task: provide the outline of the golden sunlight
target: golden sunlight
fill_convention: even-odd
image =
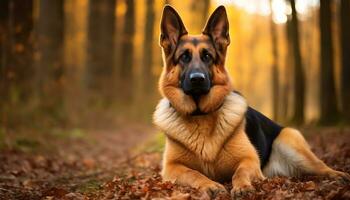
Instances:
[[[273,19],[275,23],[279,24],[287,22],[287,15],[290,14],[291,14],[291,8],[288,6],[284,0],[273,0],[271,8],[272,6],[273,15]]]
[[[256,14],[264,16],[271,14],[270,4],[269,0],[217,0],[214,2],[218,5],[224,5],[229,6],[231,5],[243,10],[250,14]],[[288,1],[284,0],[271,0],[272,6],[271,4],[272,9],[273,19],[276,24],[281,24],[286,23],[287,19],[287,15],[291,15],[291,9]],[[312,7],[316,7],[320,4],[318,0],[296,0],[296,10],[300,16],[301,20],[308,16],[309,11]]]

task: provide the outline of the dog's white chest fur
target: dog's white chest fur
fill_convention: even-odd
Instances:
[[[230,93],[225,99],[223,104],[216,112],[207,115],[193,116],[184,116],[179,114],[170,104],[169,100],[165,98],[162,99],[157,106],[154,116],[154,122],[161,130],[165,132],[166,136],[182,144],[204,161],[210,162],[215,160],[225,141],[233,134],[235,129],[242,121],[247,108],[246,100],[241,96],[235,93]]]

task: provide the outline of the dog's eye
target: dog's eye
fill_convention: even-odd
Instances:
[[[207,63],[208,63],[212,60],[212,56],[207,52],[204,52],[202,55],[202,60]]]
[[[190,62],[192,58],[189,52],[187,52],[183,53],[180,57],[180,60],[184,63],[189,63]]]

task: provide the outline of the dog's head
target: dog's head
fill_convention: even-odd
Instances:
[[[214,110],[222,104],[224,97],[231,91],[231,85],[229,77],[224,66],[227,47],[230,43],[229,32],[229,25],[225,8],[221,6],[216,9],[209,19],[201,35],[189,35],[178,13],[171,6],[165,6],[162,17],[161,26],[160,44],[163,51],[163,57],[165,66],[160,81],[160,91],[172,104],[178,112],[185,114],[190,114],[194,112],[206,113]],[[180,104],[194,104],[196,108],[186,109]]]

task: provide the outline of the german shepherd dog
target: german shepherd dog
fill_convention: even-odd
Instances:
[[[171,6],[165,6],[162,14],[160,44],[162,48],[164,67],[159,82],[159,90],[164,98],[159,103],[153,116],[155,125],[161,129],[166,134],[166,143],[163,161],[162,176],[164,180],[168,180],[179,184],[192,186],[208,194],[212,197],[221,192],[227,192],[221,182],[232,181],[231,195],[236,197],[253,190],[252,182],[274,176],[299,176],[303,174],[309,174],[322,175],[338,179],[350,179],[349,174],[332,169],[314,155],[301,133],[293,128],[282,127],[247,105],[245,98],[234,90],[225,67],[226,50],[230,42],[229,33],[229,25],[225,7],[221,6],[216,9],[210,17],[201,35],[189,35],[178,13]]]

